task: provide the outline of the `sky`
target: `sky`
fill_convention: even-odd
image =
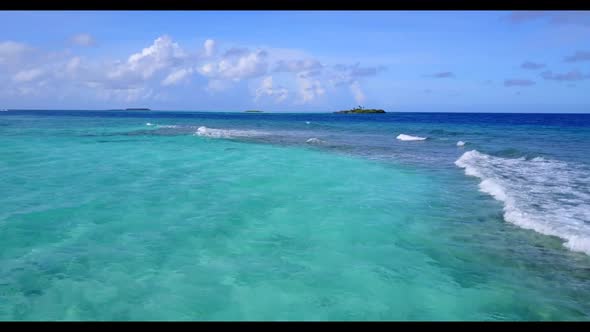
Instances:
[[[158,110],[231,111],[255,109],[273,112],[330,112],[359,106],[384,109],[389,112],[590,112],[590,12],[508,11],[122,11],[2,11],[0,15],[0,108],[33,109],[105,109],[144,107]]]

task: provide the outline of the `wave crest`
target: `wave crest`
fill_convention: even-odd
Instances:
[[[584,252],[590,256],[590,178],[588,171],[576,165],[571,165],[562,161],[546,159],[539,157],[528,160],[524,158],[506,158],[496,157],[481,153],[476,150],[472,150],[464,153],[454,164],[465,170],[466,175],[481,179],[479,186],[481,191],[504,203],[504,219],[522,228],[533,230],[542,234],[559,237],[565,241],[564,246],[573,251]]]
[[[401,134],[396,137],[398,140],[405,141],[422,141],[428,139],[425,137],[414,136],[403,134]]]

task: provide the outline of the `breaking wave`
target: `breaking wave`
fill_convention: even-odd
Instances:
[[[542,234],[559,237],[565,241],[564,246],[573,251],[583,252],[590,255],[590,173],[581,166],[568,164],[562,161],[538,157],[528,160],[524,158],[505,158],[492,156],[472,150],[463,154],[455,163],[459,167],[464,168],[466,175],[482,179],[479,185],[480,191],[485,192],[504,204],[504,219],[522,228],[533,230]]]
[[[428,139],[425,137],[421,137],[408,135],[404,134],[401,134],[396,137],[398,140],[405,141],[420,141]]]

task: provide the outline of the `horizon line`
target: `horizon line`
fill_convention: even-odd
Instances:
[[[80,109],[76,108],[72,109],[47,109],[43,108],[39,109],[31,108],[14,108],[12,109],[3,109],[3,111],[79,111],[84,112],[88,111],[95,112],[174,112],[215,113],[255,113],[253,112],[227,110],[223,111],[219,110],[210,110],[164,109],[135,108],[119,109]],[[444,114],[525,114],[590,114],[590,111],[576,112],[508,112],[504,111],[492,112],[487,111],[483,112],[463,111],[443,111],[439,112],[435,111],[386,111],[385,114],[406,113]],[[334,114],[334,111],[315,111],[293,112],[271,111],[260,111],[255,114]]]

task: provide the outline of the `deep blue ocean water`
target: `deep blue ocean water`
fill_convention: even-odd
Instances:
[[[455,113],[309,114],[107,111],[39,111],[0,111],[0,320],[588,320],[590,316],[590,114],[477,114]]]

